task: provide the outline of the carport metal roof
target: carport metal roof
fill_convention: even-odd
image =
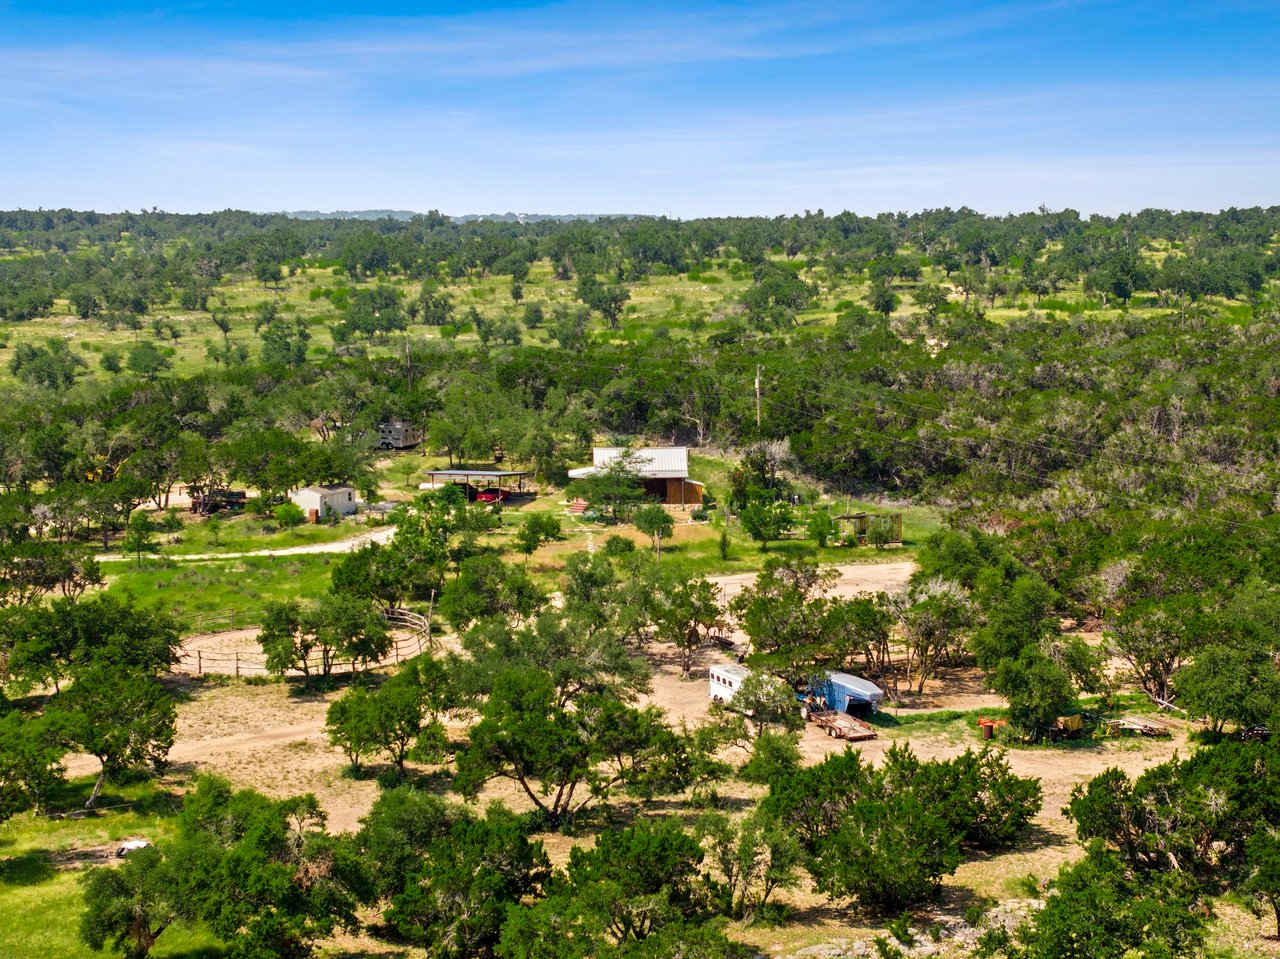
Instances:
[[[426,471],[426,475],[434,477],[473,479],[498,479],[528,476],[528,471],[505,471],[446,469],[444,470],[434,470]]]

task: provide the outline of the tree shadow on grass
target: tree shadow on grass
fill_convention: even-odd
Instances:
[[[796,927],[813,928],[824,926],[848,926],[852,918],[857,917],[865,918],[871,916],[846,905],[828,901],[813,903],[801,906],[792,905],[792,909],[785,925]]]
[[[197,676],[182,672],[171,672],[158,678],[160,682],[177,704],[189,703],[197,700],[205,691],[227,685],[232,678],[213,673]]]
[[[47,853],[41,850],[34,850],[21,855],[0,859],[0,887],[13,887],[38,885],[52,878],[56,871]]]
[[[370,678],[366,678],[363,674],[335,673],[326,678],[314,677],[287,677],[285,681],[289,699],[301,702],[319,702],[324,700],[327,695],[344,690],[353,684],[355,675],[360,675],[360,682],[368,684]]]
[[[327,949],[324,954],[327,959],[365,959],[372,954],[382,959],[407,959],[412,955],[421,954],[417,951],[399,947],[410,944],[394,926],[386,922],[380,917],[365,925],[364,933],[382,946],[388,947],[384,950],[380,949],[376,953],[338,949]]]
[[[933,909],[925,911],[937,915],[952,914],[966,917],[970,910],[979,911],[984,914],[997,904],[999,898],[963,885],[944,883],[935,902],[930,904]]]
[[[759,551],[765,556],[776,556],[786,559],[815,559],[818,555],[818,550],[816,546],[808,542],[799,540],[773,540],[769,542],[767,550]]]
[[[421,792],[442,796],[450,794],[455,776],[452,766],[448,764],[430,765],[411,758],[403,774],[391,761],[363,760],[358,772],[348,763],[343,766],[339,774],[344,779],[360,782],[364,781],[377,782],[381,790],[385,790],[408,785]]]
[[[743,815],[759,802],[749,797],[720,797],[716,803],[702,807],[692,805],[687,797],[675,796],[625,802],[610,802],[589,806],[572,819],[557,826],[542,820],[537,812],[527,814],[535,832],[553,833],[579,840],[598,836],[601,832],[627,829],[641,820],[655,821],[665,818],[676,818],[686,829],[692,829],[706,812],[716,812]]]
[[[632,821],[639,818],[671,817],[679,819],[687,826],[692,826],[707,812],[717,812],[732,815],[743,815],[758,805],[760,799],[747,796],[733,796],[717,795],[716,799],[701,806],[693,805],[688,797],[680,796],[652,798],[631,806],[610,807],[611,811],[618,808],[627,810],[627,818]]]
[[[415,789],[437,795],[445,795],[451,793],[455,776],[455,772],[451,765],[440,765],[426,770],[416,769],[411,766],[405,781],[412,784]]]
[[[7,701],[7,706],[12,710],[30,715],[42,712],[54,697],[52,691],[38,691],[14,696]]]
[[[180,789],[161,786],[158,777],[149,770],[127,770],[105,784],[93,809],[86,809],[85,805],[96,781],[96,774],[77,777],[59,784],[52,790],[49,799],[49,815],[51,819],[74,819],[93,818],[118,810],[128,810],[137,814],[169,817],[177,815],[181,808],[182,796]],[[178,785],[180,775],[187,769],[194,769],[193,764],[177,764],[167,767],[166,774],[172,787]],[[147,784],[152,784],[152,789],[145,788]]]
[[[1026,827],[1013,849],[1018,850],[1059,848],[1073,846],[1076,842],[1068,835],[1048,829],[1039,823],[1033,822]]]
[[[969,863],[981,863],[994,861],[1007,854],[1035,852],[1052,849],[1061,849],[1073,846],[1074,842],[1070,836],[1046,828],[1041,824],[1033,822],[1026,827],[1012,845],[993,849],[982,849],[971,846],[964,846],[964,862]]]
[[[204,945],[191,947],[180,951],[164,951],[158,950],[150,954],[154,956],[162,955],[167,959],[225,959],[229,954],[229,949],[223,946],[213,945]]]

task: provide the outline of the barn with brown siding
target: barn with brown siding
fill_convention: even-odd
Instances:
[[[688,447],[645,447],[630,449],[633,466],[643,479],[645,491],[666,505],[688,508],[701,505],[703,497],[703,484],[689,478]],[[568,475],[573,479],[583,478],[607,467],[629,450],[625,447],[598,447],[593,449],[593,466],[570,470]]]

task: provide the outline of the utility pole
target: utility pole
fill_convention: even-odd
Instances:
[[[761,384],[762,366],[758,365],[756,370],[755,385],[756,419],[756,423],[758,430],[761,425]]]

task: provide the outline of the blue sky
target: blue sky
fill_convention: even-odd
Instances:
[[[898,210],[967,205],[992,214],[1049,206],[1112,213],[1154,206],[1188,210],[1280,203],[1280,3],[971,2],[967,3],[430,3],[64,2],[0,1],[0,207],[151,208],[179,211],[386,208],[467,212],[635,212],[680,216]]]

